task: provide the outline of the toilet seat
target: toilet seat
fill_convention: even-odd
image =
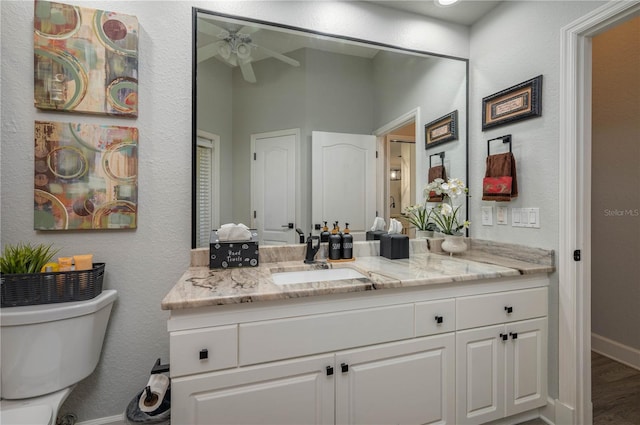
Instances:
[[[45,405],[40,405],[26,406],[24,405],[20,407],[9,408],[5,410],[4,407],[0,410],[0,422],[4,425],[32,425],[36,424],[41,425],[53,425],[56,421],[51,419],[53,418],[51,406]]]

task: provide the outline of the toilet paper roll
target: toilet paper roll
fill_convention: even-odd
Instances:
[[[152,374],[149,379],[147,385],[150,389],[152,396],[147,402],[147,392],[143,391],[139,400],[139,409],[144,412],[153,412],[160,406],[163,400],[170,383],[170,379],[166,375],[160,374]]]

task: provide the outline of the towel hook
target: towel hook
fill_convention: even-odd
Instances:
[[[431,161],[432,157],[437,156],[439,156],[441,160],[441,165],[445,166],[444,165],[445,152],[443,150],[442,152],[433,154],[429,156],[429,168],[433,167],[432,166],[432,162]]]
[[[508,143],[509,145],[509,151],[511,154],[512,150],[512,138],[511,133],[507,135],[501,136],[487,141],[487,155],[490,156],[490,142],[493,141],[498,140],[502,140],[503,143]]]

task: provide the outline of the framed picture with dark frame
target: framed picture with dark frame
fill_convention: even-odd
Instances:
[[[542,115],[542,80],[543,76],[540,75],[532,79],[508,88],[499,92],[483,98],[482,113],[482,131],[505,124]]]
[[[425,149],[428,149],[434,146],[447,142],[455,140],[458,138],[458,111],[456,110],[435,120],[425,125]]]

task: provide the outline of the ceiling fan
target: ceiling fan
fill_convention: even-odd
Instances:
[[[244,79],[254,84],[257,80],[251,63],[254,59],[251,52],[258,49],[265,54],[295,67],[301,66],[299,62],[291,58],[253,42],[251,35],[260,30],[260,28],[250,27],[244,27],[234,30],[223,29],[208,21],[200,19],[198,22],[198,31],[215,37],[220,40],[211,42],[197,49],[198,64],[217,55],[232,66],[239,66]]]

